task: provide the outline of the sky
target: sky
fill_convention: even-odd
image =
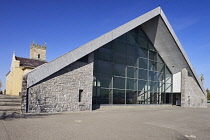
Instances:
[[[15,51],[16,56],[29,58],[30,52],[30,44],[33,40],[42,46],[46,41],[47,47],[47,61],[50,61],[86,43],[106,33],[159,6],[162,8],[177,36],[188,56],[198,76],[204,74],[204,88],[210,88],[210,7],[209,9],[210,1],[208,0],[130,0],[0,0],[0,79],[3,84],[3,89],[5,89],[6,81],[6,74],[9,72],[13,53]]]

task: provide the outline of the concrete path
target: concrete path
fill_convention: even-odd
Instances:
[[[0,120],[0,140],[210,140],[210,108],[188,108],[174,107],[172,108],[163,109],[137,110],[139,109],[132,110],[126,109],[122,110],[113,110],[85,112],[77,112],[57,114],[42,114],[36,115],[32,114],[26,115],[15,115],[12,117],[5,117]]]

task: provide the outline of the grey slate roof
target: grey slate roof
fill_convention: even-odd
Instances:
[[[47,77],[63,68],[68,65],[76,61],[86,55],[90,53],[104,45],[120,36],[125,33],[144,23],[157,16],[160,16],[163,20],[175,41],[180,51],[184,57],[186,62],[187,62],[197,82],[205,94],[205,91],[198,77],[183,48],[176,35],[167,19],[165,15],[160,7],[157,7],[151,11],[138,17],[123,25],[87,43],[63,55],[52,61],[40,66],[40,67],[36,68],[28,73],[26,74],[28,75],[27,82],[27,87],[29,87],[33,85]]]
[[[33,67],[34,68],[39,66],[47,62],[45,61],[32,59],[20,57],[15,56],[15,59],[20,61],[20,66],[25,67]]]

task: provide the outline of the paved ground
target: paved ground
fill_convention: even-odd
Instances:
[[[209,108],[205,109],[185,108],[176,107],[164,109],[160,109],[156,110],[155,109],[143,110],[134,109],[128,110],[128,109],[104,111],[103,110],[88,112],[79,112],[56,114],[47,115],[45,114],[36,115],[18,116],[17,114],[16,118],[6,117],[0,120],[0,140],[36,140],[40,139],[45,140],[111,140],[210,140],[210,103]]]

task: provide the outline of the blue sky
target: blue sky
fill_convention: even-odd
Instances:
[[[29,50],[30,44],[33,40],[37,43],[43,45],[45,41],[47,44],[47,61],[50,61],[84,44],[109,31],[145,13],[159,6],[160,5],[167,17],[174,30],[186,52],[198,75],[204,74],[205,82],[205,88],[210,88],[210,7],[209,9],[210,1],[208,0],[157,0],[78,0],[1,0],[0,3],[0,60],[0,80],[2,81],[5,89],[5,84],[6,75],[10,68],[13,51],[15,51],[17,56],[29,58]]]

